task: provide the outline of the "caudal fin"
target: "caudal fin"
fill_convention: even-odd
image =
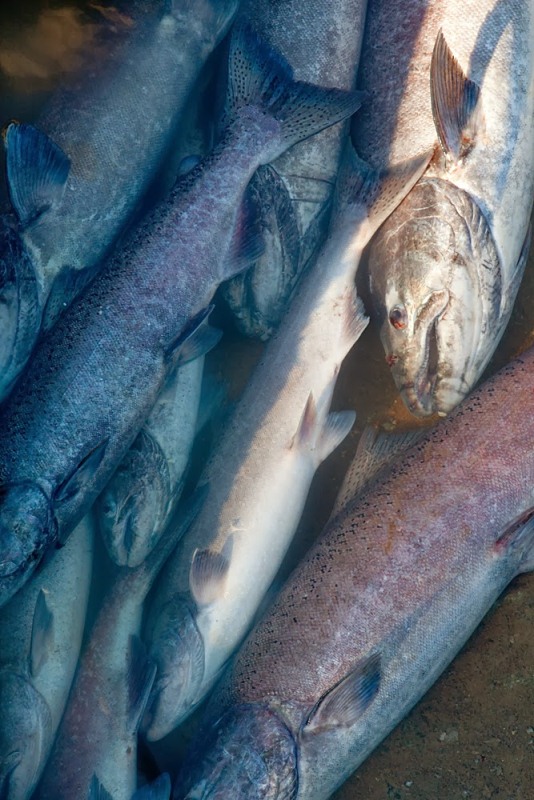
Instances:
[[[292,68],[282,55],[263,41],[247,26],[239,25],[234,30],[230,43],[228,84],[225,111],[225,118],[228,122],[237,116],[240,109],[249,106],[255,106],[280,123],[280,133],[266,161],[272,161],[292,145],[346,118],[356,111],[365,97],[364,93],[322,88],[314,85],[294,80]]]

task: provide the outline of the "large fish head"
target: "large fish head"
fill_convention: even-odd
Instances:
[[[17,230],[13,215],[2,215],[0,219],[0,400],[8,394],[15,380],[26,363],[39,332],[41,313],[38,301],[36,276],[32,264]]]
[[[436,413],[445,415],[463,400],[480,376],[502,332],[499,319],[502,292],[500,263],[489,227],[481,211],[469,195],[446,181],[427,179],[419,182],[383,225],[371,246],[369,257],[370,290],[387,362],[405,403],[413,414],[421,417]]]
[[[143,721],[143,731],[148,741],[156,741],[169,733],[187,716],[192,712],[198,700],[198,694],[204,675],[204,647],[203,640],[195,621],[195,613],[184,595],[175,595],[162,608],[158,613],[154,623],[148,626],[150,639],[149,652],[151,657],[157,665],[156,677]]]
[[[29,796],[38,779],[40,771],[48,754],[48,748],[52,740],[52,726],[50,710],[41,695],[26,677],[7,671],[0,671],[0,800],[24,800]]]
[[[102,535],[110,556],[118,565],[133,568],[142,563],[153,549],[163,532],[171,505],[171,487],[167,460],[157,442],[146,432],[142,431],[133,444],[97,502],[96,506]]]
[[[0,606],[4,604],[26,581],[35,569],[46,549],[57,535],[57,528],[50,501],[43,488],[32,482],[0,486]]]
[[[297,749],[295,740],[290,730],[276,713],[264,706],[255,703],[235,706],[228,711],[207,730],[201,730],[202,748],[201,754],[193,751],[175,786],[174,800],[273,800],[295,800],[298,788]]]

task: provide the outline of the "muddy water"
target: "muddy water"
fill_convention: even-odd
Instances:
[[[339,800],[451,800],[497,798],[504,800],[527,800],[534,797],[534,576],[522,576],[512,584],[444,676],[335,797]],[[38,1],[0,5],[0,124],[11,118],[32,120],[56,82],[76,65],[80,44],[90,42],[94,32],[91,24],[83,23],[79,8],[86,3],[54,4]],[[356,408],[359,417],[352,435],[318,471],[304,516],[280,577],[285,575],[319,533],[326,520],[364,424],[371,422],[387,430],[398,430],[418,424],[399,402],[375,331],[370,327],[347,359],[340,376],[334,403],[337,408]],[[232,397],[237,397],[261,351],[261,345],[240,338],[220,311],[226,334],[221,346],[209,356],[211,371],[230,382]],[[534,258],[531,254],[512,320],[488,372],[496,369],[534,340]],[[194,730],[194,724],[144,753],[144,767],[150,772],[158,765],[175,770],[185,743]]]

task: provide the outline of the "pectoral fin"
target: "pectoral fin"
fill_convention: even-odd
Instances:
[[[441,30],[436,40],[432,56],[430,74],[432,112],[437,133],[443,150],[456,162],[467,154],[474,144],[477,130],[480,89],[478,85],[467,78],[459,63],[452,53]]]
[[[34,612],[32,627],[30,651],[30,672],[33,678],[37,676],[48,657],[53,646],[54,638],[54,615],[50,610],[47,603],[45,590],[41,589],[38,594]]]
[[[196,603],[200,606],[209,605],[217,600],[224,590],[225,581],[229,570],[233,544],[233,539],[231,535],[227,540],[221,552],[217,552],[209,549],[195,551],[191,564],[189,581],[192,595]]]
[[[7,177],[11,202],[22,225],[27,226],[48,209],[61,201],[70,169],[70,161],[63,151],[42,132],[31,125],[12,123],[7,128],[5,134]]]
[[[359,719],[374,699],[379,689],[381,676],[380,667],[380,655],[376,653],[360,662],[352,672],[344,678],[320,700],[310,713],[302,731],[304,735],[318,733],[337,728],[350,727]]]
[[[127,677],[129,694],[129,721],[131,732],[136,733],[145,710],[151,689],[155,679],[157,668],[155,663],[147,654],[146,648],[138,637],[131,635],[130,640],[130,645],[128,657],[128,673]]]
[[[100,782],[95,773],[93,775],[89,789],[89,792],[87,800],[113,800],[112,796],[104,787]]]
[[[101,464],[109,440],[106,438],[83,458],[77,466],[59,486],[56,491],[54,497],[54,503],[63,503],[72,499],[84,486],[88,482],[92,480],[95,472]]]

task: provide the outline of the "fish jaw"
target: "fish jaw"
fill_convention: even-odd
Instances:
[[[159,612],[155,624],[147,626],[151,632],[152,646],[148,649],[157,666],[158,670],[143,720],[142,728],[147,741],[158,741],[177,726],[193,710],[204,675],[204,643],[195,621],[195,616],[187,599],[182,595],[175,595]]]
[[[44,490],[35,483],[11,484],[3,487],[0,496],[0,606],[5,604],[27,579],[37,565],[44,551],[57,535],[57,527],[51,508],[51,504]]]
[[[444,416],[460,403],[473,387],[487,363],[502,332],[500,317],[502,294],[500,262],[487,221],[474,201],[463,191],[445,181],[428,179],[420,182],[385,223],[372,245],[369,263],[369,273],[374,309],[387,362],[406,405],[414,415],[423,417],[436,413]]]
[[[204,757],[200,758],[193,752],[186,761],[187,767],[178,779],[173,796],[174,800],[252,800],[293,800],[297,797],[298,783],[296,742],[290,730],[276,713],[261,704],[245,704],[232,708],[213,724],[205,733]]]
[[[37,781],[53,736],[50,710],[44,700],[27,678],[9,671],[0,673],[0,796],[4,800],[24,800],[29,797]]]

